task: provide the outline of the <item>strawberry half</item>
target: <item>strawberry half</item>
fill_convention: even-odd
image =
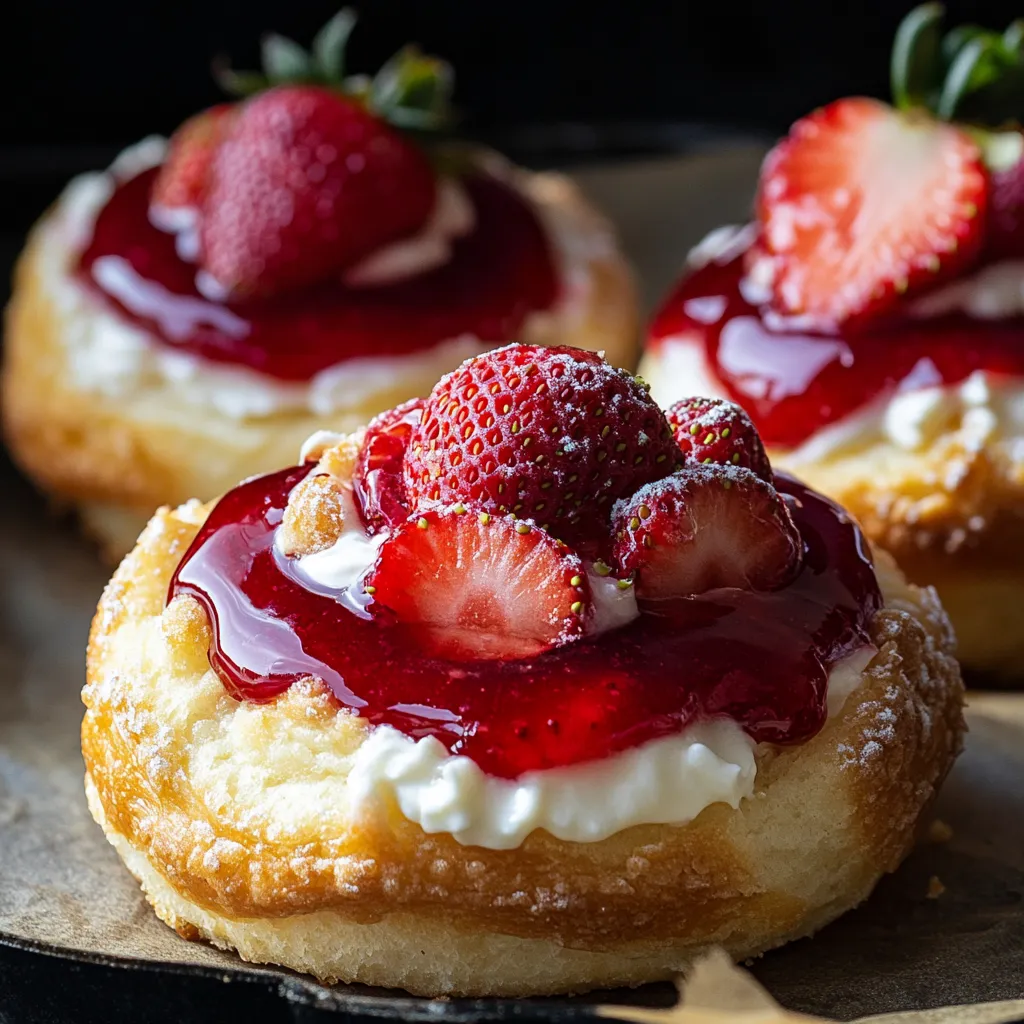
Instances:
[[[688,463],[733,465],[747,467],[768,483],[773,482],[773,473],[758,432],[746,412],[736,404],[722,399],[697,397],[678,400],[665,413],[680,449],[687,458]]]
[[[545,531],[523,520],[468,511],[460,505],[428,510],[403,522],[382,546],[378,558],[365,583],[376,604],[390,610],[433,655],[456,659],[509,659],[530,657],[581,637],[590,600],[588,583],[580,557]]]
[[[636,574],[637,596],[654,599],[688,596],[724,586],[763,591],[779,588],[793,577],[802,556],[803,542],[785,503],[773,486],[743,467],[692,466],[640,489],[633,497],[616,505],[613,515],[615,561],[623,573]]]
[[[207,291],[229,299],[264,296],[307,286],[331,277],[376,249],[411,234],[423,226],[434,207],[437,181],[424,152],[360,103],[331,89],[315,86],[277,86],[241,104],[216,154],[203,207],[201,260]]]
[[[917,112],[903,113],[872,99],[856,98],[836,101],[794,124],[789,135],[766,157],[756,207],[761,229],[760,245],[752,253],[752,277],[771,282],[774,306],[786,314],[809,316],[818,326],[831,327],[848,321],[872,318],[890,309],[905,294],[954,276],[976,260],[983,241],[988,182],[979,148],[966,132]]]
[[[414,399],[378,415],[368,426],[359,453],[354,476],[354,487],[368,532],[372,534],[396,526],[408,517],[409,511],[407,490],[403,472],[404,461],[409,439],[415,426],[421,421],[424,399]]]
[[[464,502],[496,514],[509,512],[534,520],[572,544],[600,543],[607,539],[608,517],[612,503],[648,482],[665,476],[682,461],[663,413],[637,379],[608,365],[596,354],[570,348],[514,344],[474,357],[438,382],[427,401],[421,422],[414,430],[405,461],[410,498],[423,502]]]
[[[199,208],[203,201],[215,153],[224,136],[235,108],[234,104],[220,104],[187,119],[171,137],[166,158],[153,184],[151,196],[151,205],[164,209]]]

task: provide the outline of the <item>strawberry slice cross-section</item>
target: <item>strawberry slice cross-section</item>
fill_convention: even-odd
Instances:
[[[873,318],[891,309],[903,295],[948,279],[976,261],[983,241],[988,180],[979,148],[965,131],[917,112],[901,112],[872,99],[852,98],[834,102],[795,123],[789,135],[766,157],[756,207],[762,235],[751,255],[752,278],[770,284],[773,304],[782,313],[809,317],[817,326],[826,327]]]
[[[456,506],[425,510],[402,523],[382,546],[377,562],[366,578],[366,588],[377,604],[389,610],[429,653],[458,660],[527,658],[582,637],[590,603],[589,586],[581,559],[564,544],[530,522]]]

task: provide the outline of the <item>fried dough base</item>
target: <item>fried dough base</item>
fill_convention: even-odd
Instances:
[[[421,995],[517,995],[569,992],[664,979],[716,943],[740,959],[810,933],[866,898],[880,876],[898,866],[962,742],[962,687],[948,622],[932,591],[909,587],[884,554],[878,564],[887,604],[871,625],[878,652],[844,707],[812,741],[790,748],[759,747],[756,793],[736,810],[713,804],[686,826],[640,825],[593,844],[565,842],[538,830],[514,851],[462,846],[447,834],[427,835],[391,805],[353,818],[346,797],[347,774],[368,727],[315,682],[301,682],[270,704],[241,703],[229,697],[206,660],[212,632],[206,614],[192,598],[180,598],[164,607],[169,579],[208,510],[193,502],[175,511],[160,510],[108,585],[96,613],[89,645],[82,737],[90,808],[161,918],[188,938],[204,938],[251,961],[281,964],[324,979],[403,988]]]

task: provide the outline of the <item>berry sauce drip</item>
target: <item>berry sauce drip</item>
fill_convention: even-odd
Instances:
[[[91,242],[80,261],[80,275],[130,319],[170,346],[218,362],[239,364],[286,381],[305,381],[337,362],[358,357],[403,355],[466,334],[497,342],[516,335],[528,314],[551,307],[559,291],[553,259],[545,234],[530,207],[513,189],[488,176],[466,178],[464,184],[476,210],[476,230],[452,244],[452,259],[441,267],[402,282],[374,288],[351,289],[332,281],[273,299],[230,305],[209,301],[195,288],[196,267],[177,255],[174,236],[156,229],[147,216],[155,168],[121,184],[97,218]]]
[[[321,678],[341,703],[373,723],[387,723],[415,738],[434,735],[452,752],[468,755],[486,772],[502,777],[597,759],[680,730],[690,721],[725,716],[736,720],[755,740],[797,744],[812,737],[826,721],[827,676],[832,665],[866,642],[868,622],[882,601],[863,535],[838,506],[786,476],[777,478],[805,543],[804,565],[792,583],[771,594],[725,588],[696,597],[651,603],[627,626],[523,660],[455,663],[426,656],[402,625],[354,595],[312,592],[297,577],[291,561],[275,552],[273,538],[291,490],[310,470],[309,465],[254,479],[226,495],[213,510],[172,578],[168,598],[190,594],[206,608],[215,630],[209,659],[229,692],[239,699],[262,701],[276,697],[301,677]]]
[[[900,390],[961,382],[977,370],[1016,376],[1024,376],[1024,320],[1017,318],[1000,321],[979,321],[961,313],[932,318],[895,320],[872,327],[870,332],[817,334],[767,325],[761,309],[744,299],[741,288],[744,270],[742,256],[723,264],[711,263],[684,278],[660,310],[651,329],[651,346],[655,348],[677,335],[703,346],[707,365],[726,395],[749,411],[766,445],[795,448],[820,429],[856,411],[881,396]]]

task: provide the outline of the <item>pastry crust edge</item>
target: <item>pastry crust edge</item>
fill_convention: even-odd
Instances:
[[[428,835],[396,813],[336,840],[296,845],[269,832],[242,832],[211,814],[179,770],[154,776],[143,733],[133,734],[135,682],[118,662],[113,640],[123,626],[161,612],[168,578],[206,512],[192,504],[176,512],[161,509],[102,597],[90,636],[82,736],[91,809],[161,918],[184,934],[238,950],[244,959],[284,964],[323,979],[398,987],[423,995],[521,995],[575,991],[668,978],[714,943],[743,959],[814,931],[866,898],[881,875],[898,867],[963,741],[962,688],[948,622],[933,593],[899,583],[872,625],[878,652],[846,706],[815,738],[799,747],[760,750],[756,793],[737,810],[714,804],[686,826],[637,826],[597,843],[574,845],[539,831],[513,852],[463,847],[448,835]],[[170,627],[187,671],[202,671],[209,634],[205,615],[186,615]],[[312,717],[323,714],[324,696],[297,683],[293,696]],[[899,579],[881,554],[887,578]]]

